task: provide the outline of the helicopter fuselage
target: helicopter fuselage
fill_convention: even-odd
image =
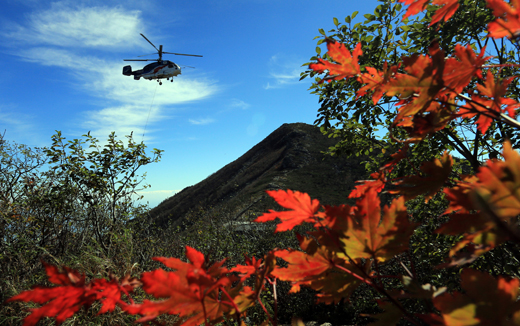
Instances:
[[[160,79],[173,77],[181,74],[181,68],[176,64],[168,60],[163,60],[165,61],[151,63],[147,65],[142,69],[134,71],[131,70],[131,66],[125,66],[123,69],[123,74],[128,76],[133,75],[134,79],[138,80],[141,78],[152,80],[153,79]]]

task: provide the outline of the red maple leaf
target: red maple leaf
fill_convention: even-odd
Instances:
[[[344,258],[339,258],[334,252],[323,245],[318,245],[315,239],[304,237],[298,234],[297,235],[302,251],[296,250],[279,250],[275,251],[275,255],[288,263],[288,267],[276,267],[272,274],[281,280],[286,281],[290,281],[292,285],[290,292],[294,293],[300,291],[301,286],[306,286],[318,291],[318,302],[331,303],[337,303],[343,298],[347,298],[361,283],[358,277],[353,276],[353,273],[346,273],[345,270],[353,270],[357,268],[346,262]]]
[[[366,196],[359,199],[356,206],[359,207],[354,217],[352,217],[352,225],[346,233],[347,239],[344,240],[345,246],[352,258],[373,258],[383,262],[403,251],[407,250],[409,238],[413,232],[415,225],[409,221],[404,204],[404,198],[395,199],[390,206],[385,206],[381,217],[380,202],[379,198],[375,192],[371,191]]]
[[[456,107],[450,104],[454,104],[454,99],[446,96],[440,96],[437,98],[440,102],[434,101],[430,102],[426,111],[417,113],[411,116],[406,116],[399,120],[396,119],[391,127],[391,131],[396,126],[402,127],[408,133],[408,138],[403,142],[408,143],[414,143],[419,142],[426,138],[429,135],[445,128],[448,123],[456,117],[454,113]]]
[[[317,63],[313,63],[309,65],[309,68],[317,72],[322,73],[327,70],[329,75],[321,81],[339,80],[352,77],[360,74],[360,67],[358,63],[358,57],[362,54],[361,43],[358,43],[356,47],[352,53],[346,48],[344,44],[327,39],[328,56],[334,61],[338,63],[336,64],[320,58]]]
[[[239,280],[233,275],[228,276],[229,271],[223,265],[225,260],[207,267],[203,254],[192,248],[187,246],[186,251],[190,263],[183,262],[175,258],[154,257],[154,260],[160,261],[168,267],[176,270],[176,272],[169,272],[159,269],[144,273],[141,278],[145,292],[157,298],[166,298],[166,300],[154,302],[146,300],[141,304],[128,305],[124,309],[127,313],[144,315],[136,322],[144,322],[152,320],[161,314],[178,314],[184,321],[184,325],[200,325],[208,318],[213,322],[221,321],[225,314],[241,313],[236,311],[237,305],[228,296],[223,294],[224,290],[229,296],[230,291],[235,295],[239,294],[238,288],[242,286],[241,282],[234,288],[230,287],[233,282]]]
[[[443,189],[449,202],[449,205],[444,214],[450,214],[459,211],[463,210],[467,212],[474,209],[469,196],[470,191],[474,188],[474,184],[478,182],[478,178],[474,175],[462,175],[461,178],[454,187]]]
[[[50,282],[59,285],[54,287],[36,286],[31,290],[23,292],[7,300],[7,302],[14,301],[34,302],[45,305],[39,308],[32,309],[32,313],[24,319],[24,326],[36,325],[41,318],[48,317],[55,318],[57,325],[63,323],[66,319],[71,317],[83,306],[89,307],[96,301],[101,301],[102,305],[99,314],[114,310],[116,304],[126,305],[121,299],[121,293],[128,293],[141,284],[136,279],[124,278],[121,285],[115,277],[108,281],[105,279],[95,279],[86,285],[85,280],[85,276],[74,270],[64,266],[61,273],[56,266],[50,265],[42,261]]]
[[[230,272],[236,272],[240,273],[241,282],[253,275],[254,275],[255,287],[255,294],[259,295],[260,291],[264,288],[265,280],[272,277],[271,273],[274,269],[276,264],[276,260],[275,256],[273,252],[270,252],[264,256],[264,259],[256,259],[254,256],[251,260],[249,257],[245,256],[246,261],[246,265],[238,265],[231,269]]]
[[[275,190],[271,191],[266,191],[278,204],[285,208],[292,209],[289,211],[285,211],[279,212],[271,210],[254,220],[256,222],[265,222],[274,220],[278,217],[282,222],[276,226],[275,232],[287,231],[293,229],[295,226],[305,222],[315,222],[316,218],[315,215],[320,206],[319,201],[315,199],[312,200],[308,194],[290,190],[285,191],[283,190]]]
[[[434,298],[433,302],[436,308],[440,311],[445,325],[514,325],[520,316],[520,311],[517,299],[519,292],[520,280],[503,277],[495,278],[487,273],[469,269],[464,269],[461,274],[461,287],[465,292],[445,293]]]
[[[450,17],[451,18],[458,8],[459,7],[458,0],[433,0],[433,5],[442,6],[441,8],[437,9],[437,10],[431,21],[430,26],[438,22],[442,19],[443,21],[447,21]]]
[[[356,181],[357,184],[350,194],[348,198],[356,198],[361,197],[371,189],[373,189],[378,193],[382,191],[388,181],[386,176],[392,171],[396,164],[406,157],[409,146],[408,144],[405,144],[400,150],[395,153],[389,156],[393,159],[381,167],[378,172],[374,172],[369,176],[374,180],[360,180]]]
[[[430,26],[442,20],[446,21],[451,18],[458,8],[458,0],[433,0],[432,5],[443,6],[438,9],[432,19]],[[403,17],[403,20],[408,17],[419,13],[425,10],[430,2],[430,0],[399,0],[399,2],[409,5],[407,11]]]
[[[486,166],[481,168],[477,174],[478,181],[475,185],[474,191],[478,191],[480,197],[485,199],[485,203],[478,199],[474,206],[481,209],[483,204],[501,219],[509,221],[520,214],[520,193],[518,185],[520,185],[520,154],[513,149],[510,142],[505,141],[503,151],[504,161],[488,160]]]
[[[398,164],[401,160],[407,157],[409,148],[409,144],[406,144],[400,148],[396,153],[389,155],[393,159],[381,167],[381,170],[388,170],[388,172],[391,172],[394,166]]]
[[[429,49],[430,56],[418,55],[403,58],[406,74],[397,74],[383,88],[387,96],[397,96],[402,100],[398,115],[396,116],[395,121],[398,122],[407,116],[412,116],[419,112],[425,112],[430,110],[430,107],[435,100],[442,95],[446,96],[449,91],[445,88],[442,74],[445,63],[445,57],[444,53],[435,41]]]
[[[372,173],[370,176],[373,180],[360,180],[356,181],[357,185],[355,187],[351,192],[347,198],[356,198],[361,197],[369,191],[373,189],[378,193],[382,191],[386,184],[387,180],[386,173],[383,169],[382,171]]]
[[[478,130],[484,134],[488,129],[493,121],[493,120],[498,119],[502,112],[506,112],[510,117],[514,118],[516,115],[515,109],[519,107],[520,103],[513,99],[502,97],[506,94],[508,85],[513,81],[514,77],[510,77],[500,81],[496,82],[492,73],[488,71],[484,85],[477,85],[477,89],[479,93],[471,98],[472,101],[463,106],[458,112],[458,116],[469,119],[475,117],[477,117]]]
[[[368,91],[373,92],[372,98],[375,105],[384,94],[384,85],[389,82],[389,80],[395,76],[400,65],[396,66],[391,66],[389,69],[386,61],[381,72],[372,67],[366,67],[367,72],[359,76],[358,79],[359,82],[365,85],[357,91],[357,98],[364,96]]]
[[[404,198],[401,197],[393,201],[390,206],[385,206],[383,216],[381,216],[380,200],[375,189],[369,189],[356,203],[356,209],[354,209],[353,214],[345,215],[346,221],[342,223],[348,226],[332,230],[338,233],[344,233],[340,239],[343,244],[350,259],[367,258],[373,258],[383,262],[408,249],[409,238],[413,232],[415,224],[410,222],[404,204]],[[338,253],[339,258],[343,256]],[[341,226],[340,222],[336,225]]]
[[[245,261],[246,265],[237,265],[231,269],[230,268],[230,272],[237,272],[241,274],[240,276],[242,280],[244,280],[248,278],[252,275],[257,273],[262,267],[263,263],[262,259],[256,259],[256,257],[249,258],[248,256],[245,256]]]
[[[470,82],[472,78],[476,76],[482,79],[481,69],[483,65],[491,56],[483,57],[485,50],[485,46],[477,57],[470,45],[464,47],[459,44],[455,45],[455,55],[457,59],[453,58],[447,58],[444,69],[443,78],[445,85],[450,88],[456,93],[461,93],[464,87],[466,87]]]
[[[415,15],[422,11],[426,9],[427,6],[430,2],[430,0],[399,0],[399,2],[403,3],[408,6],[407,12],[405,14],[403,18],[404,19],[410,16]]]
[[[510,38],[516,38],[520,31],[520,19],[519,4],[518,0],[511,0],[509,4],[501,0],[487,0],[487,6],[493,10],[493,15],[498,18],[488,25],[489,36],[495,38],[501,38],[506,36]]]
[[[472,253],[476,257],[492,249],[507,240],[510,235],[504,231],[505,228],[516,229],[515,222],[511,220],[520,214],[520,194],[517,186],[520,182],[520,154],[513,150],[510,143],[506,142],[504,146],[504,153],[505,161],[499,161],[489,160],[486,166],[480,168],[475,176],[466,177],[453,188],[444,190],[451,204],[445,213],[458,212],[451,215],[449,221],[441,226],[436,232],[451,235],[458,235],[463,234],[463,236],[450,251],[450,256],[454,256],[458,251],[468,245],[476,245]],[[480,211],[475,214],[470,214],[470,211]]]

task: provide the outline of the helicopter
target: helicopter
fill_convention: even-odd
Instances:
[[[126,76],[134,76],[134,80],[139,80],[141,77],[148,80],[157,79],[159,85],[163,85],[161,79],[165,78],[173,83],[173,77],[181,74],[181,67],[175,63],[169,60],[162,60],[162,54],[169,54],[198,57],[202,57],[202,55],[188,54],[165,52],[163,50],[163,45],[160,45],[158,49],[146,36],[141,33],[139,34],[157,50],[158,59],[124,59],[124,61],[156,61],[156,62],[148,64],[141,69],[133,71],[131,65],[124,66],[122,73]],[[154,52],[153,54],[141,55],[140,57],[155,54]]]

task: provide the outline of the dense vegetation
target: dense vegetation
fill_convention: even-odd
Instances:
[[[42,153],[14,145],[3,150],[21,155],[3,155],[4,185],[10,185],[1,201],[4,236],[6,277],[1,288],[12,297],[4,309],[5,321],[18,322],[13,304],[20,301],[43,304],[25,319],[26,326],[34,324],[47,315],[60,323],[82,318],[78,323],[120,323],[138,318],[140,322],[166,322],[176,320],[187,325],[248,322],[257,324],[287,322],[292,315],[344,324],[483,325],[520,325],[519,274],[520,156],[517,152],[520,124],[515,120],[519,109],[517,71],[519,62],[517,43],[520,32],[520,2],[465,0],[383,0],[373,14],[365,14],[365,21],[352,25],[355,13],[342,23],[334,17],[335,28],[328,34],[321,30],[318,44],[327,44],[327,53],[321,56],[321,47],[302,77],[316,77],[311,90],[320,96],[319,124],[325,132],[342,140],[329,151],[333,154],[373,153],[365,165],[374,172],[350,193],[356,205],[324,206],[304,193],[280,190],[268,192],[285,210],[271,210],[255,219],[267,226],[238,234],[221,229],[226,213],[211,209],[192,213],[191,229],[173,238],[176,229],[156,228],[141,208],[132,206],[130,197],[140,180],[134,178],[138,167],[158,160],[161,151],[155,150],[153,159],[144,155],[144,144],[134,144],[130,136],[126,149],[112,134],[105,149],[96,148],[97,140],[85,135],[93,150],[83,151],[80,140],[65,143],[59,134],[55,136],[53,146]],[[43,252],[48,260],[86,271],[88,281],[78,271],[43,263],[49,280],[55,286],[41,286],[19,293],[29,282],[42,283],[41,276],[30,269]],[[92,317],[91,309],[77,317],[79,308],[98,304],[101,313],[110,312],[112,317]],[[122,279],[103,271],[99,266],[108,267]],[[185,252],[189,262],[167,257],[178,257]],[[246,254],[245,265],[239,265],[241,253]],[[312,296],[322,305],[319,309],[312,304]],[[381,192],[389,196],[381,206]],[[228,262],[219,260],[224,256],[231,256]],[[53,168],[41,172],[48,163]]]

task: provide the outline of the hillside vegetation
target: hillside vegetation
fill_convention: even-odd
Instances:
[[[99,146],[98,140],[88,135],[68,142],[59,133],[53,136],[50,148],[31,148],[2,139],[0,149],[2,160],[0,165],[2,218],[0,264],[0,271],[5,275],[0,284],[1,302],[31,285],[42,282],[45,273],[40,260],[84,270],[88,277],[131,274],[137,276],[142,272],[158,266],[150,258],[158,256],[183,257],[187,244],[210,256],[212,261],[228,258],[229,265],[243,262],[243,253],[259,256],[277,247],[298,246],[297,242],[288,234],[273,234],[274,224],[259,227],[246,224],[276,205],[265,190],[296,188],[304,190],[330,204],[338,204],[344,201],[355,185],[353,181],[367,177],[361,156],[348,160],[323,153],[336,144],[336,140],[324,136],[317,127],[301,123],[283,125],[242,156],[194,186],[189,187],[152,209],[133,203],[134,192],[143,186],[144,179],[137,174],[143,165],[159,161],[161,152],[155,149],[152,157],[146,157],[144,144],[136,144],[130,136],[125,143],[110,134],[107,146]],[[27,313],[20,304],[12,303],[2,307],[0,323],[8,325],[18,325]],[[326,311],[308,303],[302,306],[301,298],[280,311],[286,316],[296,313],[304,316]],[[72,323],[87,319],[100,324],[107,323],[130,322],[136,318],[121,315],[109,317],[87,314]],[[98,146],[93,151],[87,150],[90,145]]]
[[[186,215],[200,209],[213,209],[227,212],[233,220],[249,215],[258,215],[273,207],[275,203],[265,192],[266,190],[283,189],[298,189],[309,194],[324,203],[332,205],[345,202],[346,198],[355,185],[355,180],[362,180],[368,177],[363,161],[367,159],[365,155],[348,159],[324,154],[327,150],[337,144],[337,140],[323,135],[318,127],[302,123],[284,124],[240,157],[195,185],[187,188],[150,210],[150,217],[160,226],[168,224],[181,225]]]

